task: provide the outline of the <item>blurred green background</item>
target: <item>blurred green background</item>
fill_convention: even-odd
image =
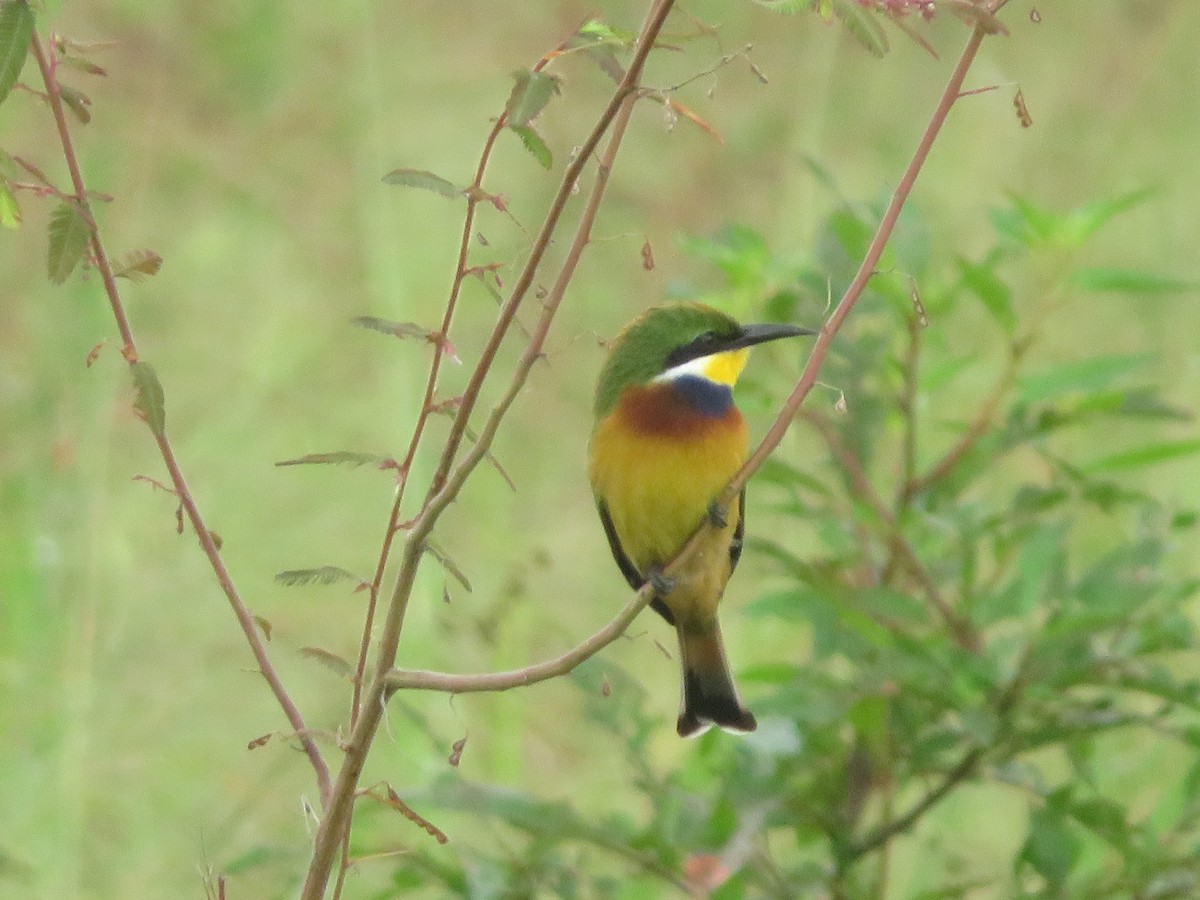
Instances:
[[[356,314],[435,324],[450,282],[462,207],[431,194],[383,186],[380,176],[398,165],[430,169],[458,183],[469,182],[489,120],[503,108],[512,71],[529,65],[592,14],[633,30],[644,12],[639,3],[207,3],[49,2],[42,28],[115,45],[92,54],[110,76],[63,75],[93,98],[93,123],[74,128],[87,184],[116,198],[99,211],[110,253],[152,247],[166,260],[159,276],[123,290],[144,359],[154,364],[167,393],[167,427],[199,504],[250,607],[273,624],[272,658],[312,726],[335,729],[347,713],[347,685],[298,651],[312,645],[353,657],[364,599],[340,587],[283,588],[271,580],[278,570],[333,564],[370,576],[393,493],[389,475],[359,468],[274,469],[277,460],[328,450],[404,452],[430,351],[348,326]],[[21,193],[25,224],[0,238],[0,896],[36,897],[203,896],[203,869],[231,871],[231,897],[287,896],[305,861],[309,837],[301,799],[317,804],[305,758],[278,741],[248,753],[248,740],[285,727],[192,535],[176,535],[173,502],[132,476],[165,477],[152,440],[131,411],[132,391],[95,273],[52,288],[44,276],[49,202]],[[548,346],[495,449],[518,491],[484,467],[442,524],[437,539],[472,579],[470,594],[427,564],[406,625],[401,664],[469,672],[518,666],[562,651],[603,624],[627,595],[595,519],[584,471],[592,383],[603,355],[597,340],[680,283],[702,291],[721,282],[716,269],[680,251],[680,234],[709,235],[729,222],[753,225],[781,258],[806,259],[822,218],[843,199],[871,203],[894,188],[967,32],[953,16],[941,15],[927,31],[938,61],[892,30],[893,52],[880,61],[810,14],[782,17],[756,4],[688,2],[667,26],[674,46],[652,56],[646,83],[672,87],[747,47],[766,84],[739,58],[689,84],[677,96],[717,129],[722,141],[646,102],[637,111],[595,233]],[[987,40],[967,86],[1001,86],[957,105],[913,196],[938,254],[973,257],[991,236],[987,214],[1010,190],[1055,210],[1153,185],[1160,192],[1090,242],[1086,262],[1198,278],[1200,71],[1194,61],[1200,9],[1192,0],[1013,3],[1003,13],[1012,35]],[[462,775],[612,812],[630,801],[625,763],[581,717],[579,691],[560,681],[498,696],[414,695],[394,704],[363,781],[420,787],[447,770],[451,742],[467,735]],[[1192,409],[1200,386],[1200,312],[1195,295],[1109,295],[1065,299],[1046,320],[1037,358],[1057,362],[1096,352],[1150,352],[1168,399]],[[563,95],[538,122],[556,157],[551,175],[504,134],[487,182],[526,229],[535,229],[562,167],[611,87],[582,57],[562,61]],[[666,766],[682,751],[672,729],[678,675],[652,642],[670,642],[660,623],[645,618],[603,656],[638,676],[665,718],[656,760]],[[45,106],[19,91],[0,108],[0,146],[67,184]],[[442,396],[457,394],[494,319],[494,299],[468,282],[454,340],[465,365],[446,370]],[[508,282],[527,242],[509,217],[483,210],[474,262],[498,262]],[[736,665],[796,652],[730,609],[726,631]],[[406,821],[366,814],[364,845],[382,852],[428,839]],[[1194,461],[1151,468],[1140,485],[1200,499]],[[487,824],[447,814],[430,816],[456,839],[492,840]],[[1119,449],[1095,430],[1071,437],[1083,458]],[[730,608],[755,592],[752,558],[730,588]],[[413,483],[420,488],[445,423],[435,420]],[[965,328],[949,344],[986,351],[986,332]],[[1021,129],[1010,101],[1019,86],[1035,123]],[[369,863],[351,881],[348,896],[364,895],[373,877]],[[1153,761],[1130,760],[1129,779],[1153,779]],[[802,462],[805,438],[792,436],[782,451]],[[642,269],[642,242],[651,243],[658,266]],[[833,175],[837,191],[820,182],[809,159]],[[91,369],[83,364],[91,347],[109,341]],[[786,379],[799,360],[759,376]],[[760,434],[770,410],[749,417]]]

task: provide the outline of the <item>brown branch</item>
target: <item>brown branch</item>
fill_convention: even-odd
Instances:
[[[433,354],[424,394],[407,451],[400,465],[399,483],[382,544],[375,573],[371,583],[368,607],[366,611],[354,681],[351,715],[351,728],[357,720],[362,689],[379,594],[393,543],[399,528],[401,509],[409,476],[429,418],[433,411],[433,401],[444,355],[439,348]],[[483,190],[483,181],[497,140],[507,123],[507,111],[501,111],[484,141],[473,181],[464,193],[467,207],[463,222],[455,270],[439,334],[449,336],[463,283],[471,275],[468,260],[474,228],[475,214],[479,204],[487,195]],[[532,71],[541,71],[554,58],[555,50],[544,55],[533,67]],[[564,41],[555,49],[560,52],[568,43]]]
[[[914,153],[883,215],[866,253],[853,279],[819,333],[804,370],[770,429],[723,493],[722,502],[727,506],[738,495],[747,481],[779,444],[800,407],[816,383],[817,374],[834,338],[873,275],[906,201],[951,110],[959,97],[965,77],[990,29],[987,23],[980,22],[973,30],[956,64]],[[994,0],[987,11],[994,14],[1007,0]]]
[[[961,783],[974,775],[985,754],[985,748],[976,746],[969,750],[943,777],[941,781],[902,815],[877,828],[839,854],[838,871],[845,871],[859,859],[889,842],[894,837],[912,828],[930,809],[936,805]]]
[[[845,474],[856,497],[867,505],[886,528],[888,544],[921,587],[931,605],[935,607],[962,647],[973,650],[978,648],[978,639],[967,622],[954,611],[942,595],[934,579],[904,535],[897,520],[871,482],[858,457],[842,440],[826,417],[806,411],[798,415],[817,429]]]
[[[173,449],[164,432],[154,436],[175,491],[223,592],[226,596],[254,656],[260,671],[301,743],[314,771],[323,807],[328,803],[331,789],[329,769],[302,716],[273,667],[252,615],[241,598],[222,559],[211,532],[204,520],[186,482]],[[53,61],[47,55],[36,30],[31,37],[31,47],[47,91],[47,98],[55,119],[60,143],[75,193],[72,201],[77,203],[87,223],[92,254],[123,343],[123,355],[130,365],[138,361],[136,344],[110,262],[89,204],[87,191],[66,119]]]
[[[494,692],[533,684],[566,674],[621,636],[636,617],[649,602],[653,593],[648,587],[637,592],[612,621],[567,652],[556,658],[516,670],[476,674],[456,674],[419,670],[392,670],[386,677],[388,696],[396,690],[407,689],[435,691],[457,694],[461,693]]]
[[[901,490],[901,502],[907,503],[947,477],[991,427],[1003,401],[1014,384],[1020,360],[1030,343],[1024,342],[1013,345],[1004,371],[997,383],[982,404],[976,417],[942,457],[924,473],[910,475]]]
[[[1021,697],[1027,678],[1027,670],[1031,655],[1027,647],[1023,653],[1013,677],[993,699],[995,711],[1000,724],[991,746],[976,745],[967,750],[957,763],[947,771],[939,783],[922,797],[903,815],[881,825],[839,853],[837,868],[839,873],[846,871],[859,859],[888,842],[894,837],[912,828],[927,812],[941,801],[958,785],[975,775],[988,750],[1001,745],[1012,726],[1010,716]]]
[[[361,707],[361,715],[351,734],[330,802],[318,828],[313,853],[301,896],[306,900],[316,900],[324,895],[336,851],[349,827],[357,784],[381,719],[388,692],[387,678],[395,662],[404,619],[427,536],[461,484],[487,452],[500,420],[511,401],[498,407],[458,467],[452,483],[447,481],[471,411],[500,345],[530,286],[576,183],[605,132],[614,125],[614,136],[605,159],[616,151],[646,60],[674,0],[655,0],[635,44],[629,68],[599,120],[567,168],[528,259],[501,312],[469,382],[422,509],[405,538],[398,574],[378,644],[376,670]],[[513,378],[508,394],[515,396],[538,355],[557,304],[552,293],[545,304],[539,325]],[[602,167],[563,268],[573,268],[590,234],[590,224],[607,180],[609,162]],[[555,286],[559,300],[570,275],[561,273]]]

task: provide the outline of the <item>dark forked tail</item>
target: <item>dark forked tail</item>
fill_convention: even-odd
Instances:
[[[677,625],[680,644],[683,673],[682,707],[677,723],[677,732],[682,737],[689,737],[697,734],[714,724],[727,730],[744,733],[755,731],[757,724],[754,715],[743,705],[733,681],[724,651],[718,623],[714,620],[699,627],[690,623]]]

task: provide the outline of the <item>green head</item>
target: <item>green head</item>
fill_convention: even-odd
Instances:
[[[815,333],[810,329],[774,324],[743,325],[719,310],[697,303],[676,303],[652,308],[627,325],[616,338],[598,379],[594,410],[598,422],[616,406],[623,390],[628,386],[646,384],[676,369],[732,386],[745,364],[748,348],[753,345],[778,338]]]

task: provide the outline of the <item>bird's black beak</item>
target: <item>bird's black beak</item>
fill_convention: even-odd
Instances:
[[[818,334],[817,330],[791,325],[770,323],[772,324],[751,324],[743,326],[739,335],[731,339],[722,349],[727,350],[735,350],[782,338],[796,336],[813,335]]]

